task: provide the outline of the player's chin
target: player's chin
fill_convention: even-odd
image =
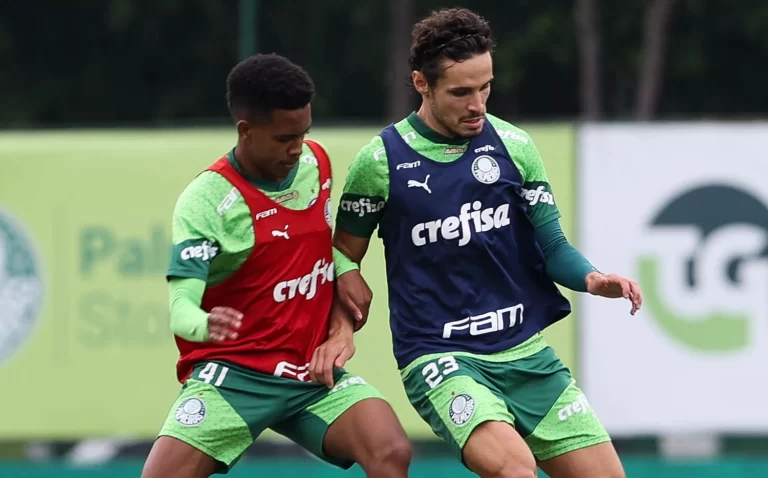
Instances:
[[[277,177],[285,177],[292,170],[297,166],[298,162],[298,158],[294,160],[287,160],[278,162],[274,166],[273,171]]]
[[[481,119],[471,122],[461,122],[459,129],[459,135],[463,137],[473,137],[481,134],[485,119]]]

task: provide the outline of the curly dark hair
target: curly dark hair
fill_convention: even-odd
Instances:
[[[412,71],[422,71],[429,85],[433,87],[442,73],[441,63],[445,59],[460,62],[468,59],[475,55],[493,51],[495,44],[490,26],[486,20],[477,14],[467,9],[461,8],[435,10],[427,17],[414,25],[412,32],[412,41],[410,49],[409,64]]]
[[[275,109],[295,110],[303,108],[314,99],[315,89],[312,79],[302,68],[281,55],[272,53],[253,55],[241,61],[232,69],[227,78],[227,102],[231,115],[236,119],[256,119],[268,116]]]

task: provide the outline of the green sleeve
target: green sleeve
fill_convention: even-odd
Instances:
[[[389,192],[389,171],[382,138],[376,135],[371,142],[360,150],[350,166],[338,209],[336,226],[356,236],[368,238],[372,236],[383,216],[385,207]]]
[[[359,265],[350,259],[342,252],[334,247],[333,250],[333,255],[335,268],[335,272],[336,278],[350,271],[355,270],[359,270]]]
[[[522,176],[523,180],[521,194],[528,203],[528,215],[534,226],[539,226],[560,218],[560,213],[555,202],[554,194],[548,179],[543,160],[533,140],[527,132],[513,125],[498,118],[489,115],[489,119],[501,138],[509,154]]]
[[[528,215],[535,227],[560,218],[560,213],[555,202],[554,195],[548,179],[542,158],[532,139],[530,139],[523,150],[522,161],[524,182],[522,192],[523,197],[529,204]]]
[[[166,278],[193,278],[207,281],[211,263],[220,250],[220,239],[223,235],[223,221],[217,210],[222,198],[226,196],[226,191],[222,195],[219,174],[211,172],[204,172],[193,180],[181,194],[175,206],[172,222],[172,249]]]
[[[555,219],[536,228],[536,238],[544,254],[546,270],[550,278],[555,282],[569,289],[580,292],[586,292],[586,275],[597,270],[580,252],[569,243],[562,230],[559,221]]]
[[[171,331],[176,335],[186,340],[196,342],[202,342],[208,340],[208,313],[200,308],[206,285],[205,281],[194,278],[186,279],[171,279],[169,283],[170,299],[170,321]]]

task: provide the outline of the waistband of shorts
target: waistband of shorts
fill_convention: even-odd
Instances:
[[[448,351],[430,354],[422,356],[414,360],[400,371],[401,377],[404,378],[414,369],[426,363],[446,355],[450,355],[456,357],[467,357],[483,361],[500,363],[503,362],[509,362],[522,359],[538,353],[548,347],[543,335],[540,333],[537,334],[518,345],[506,350],[489,354],[482,354],[460,351]]]

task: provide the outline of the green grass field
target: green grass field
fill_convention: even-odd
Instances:
[[[28,422],[34,408],[45,403],[19,398],[16,404],[23,411],[6,428],[21,437],[103,434],[115,430],[144,437],[154,432],[176,390],[172,367],[176,351],[167,339],[167,293],[163,277],[167,259],[170,218],[176,197],[197,173],[230,149],[237,138],[232,129],[195,128],[167,130],[41,131],[0,133],[0,162],[5,173],[0,177],[0,208],[20,222],[35,241],[47,279],[45,308],[34,333],[8,366],[0,369],[0,380],[16,380],[55,367],[58,377],[76,377],[85,367],[92,374],[108,376],[112,367],[143,368],[145,388],[117,398],[85,381],[76,384],[95,396],[85,403],[67,402],[63,412],[54,422]],[[380,240],[375,239],[362,267],[375,295],[369,324],[358,335],[358,352],[348,367],[378,387],[390,400],[409,433],[415,437],[434,438],[407,402],[392,355],[388,323],[383,254]],[[561,211],[563,228],[570,236],[573,225],[573,130],[568,126],[533,126],[528,129],[544,157]],[[373,128],[347,129],[317,127],[309,135],[327,147],[334,165],[334,200],[337,204],[348,167],[357,151],[379,131]],[[568,366],[576,367],[574,315],[547,331],[546,336]],[[129,407],[136,403],[151,404],[151,412],[138,417],[122,418],[114,414],[114,408]],[[24,395],[34,396],[45,391],[42,386],[30,384]],[[96,236],[102,241],[97,248],[85,238]],[[84,421],[77,416],[84,408],[91,410]],[[107,386],[120,387],[120,381],[105,379]]]

